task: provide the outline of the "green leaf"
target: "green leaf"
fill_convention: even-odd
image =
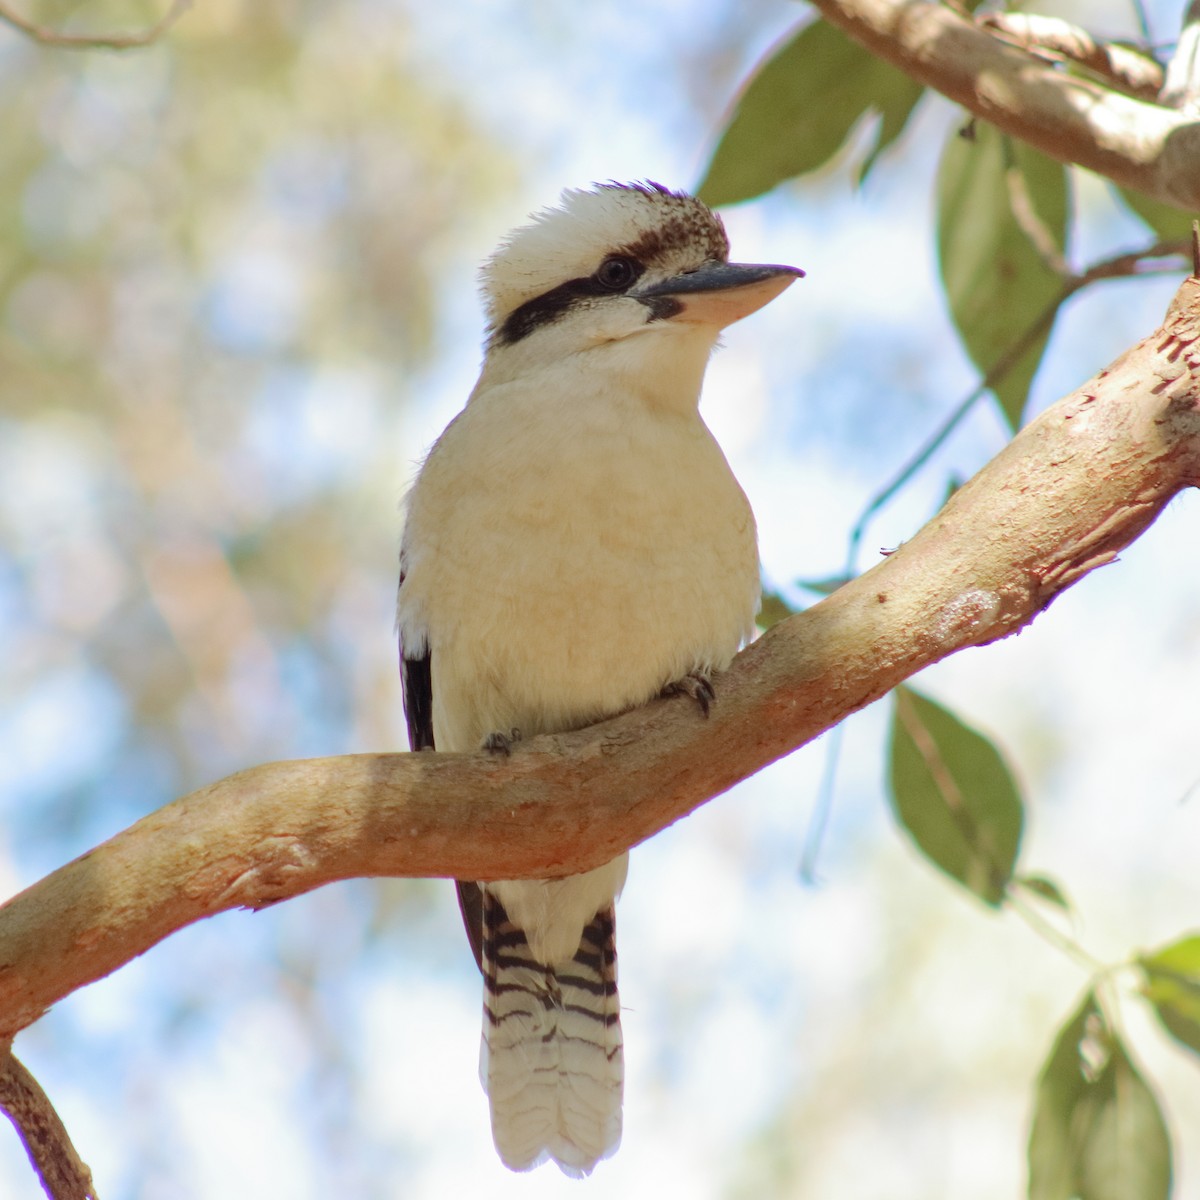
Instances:
[[[1177,208],[1132,189],[1121,188],[1114,185],[1114,190],[1121,201],[1143,221],[1160,241],[1186,241],[1190,240],[1192,223],[1197,214]]]
[[[1017,876],[1013,882],[1017,885],[1048,903],[1052,904],[1068,913],[1071,911],[1071,904],[1060,886],[1046,876],[1033,874]]]
[[[1035,1093],[1034,1113],[1028,1149],[1029,1175],[1028,1200],[1069,1200],[1076,1195],[1079,1161],[1089,1128],[1085,1100],[1090,1085],[1087,1076],[1088,1064],[1081,1051],[1090,1027],[1096,1028],[1102,1019],[1093,993],[1089,992],[1080,1006],[1060,1031],[1040,1074]]]
[[[1114,1037],[1109,1062],[1088,1095],[1091,1119],[1088,1136],[1082,1147],[1078,1188],[1081,1200],[1168,1200],[1171,1191],[1172,1159],[1170,1139],[1158,1099],[1142,1077],[1120,1040]]]
[[[901,72],[896,72],[900,79],[887,80],[888,86],[877,86],[872,107],[879,114],[880,120],[875,132],[874,142],[863,161],[857,180],[860,187],[865,181],[881,155],[902,133],[924,89]]]
[[[765,631],[781,620],[793,614],[796,610],[791,607],[784,598],[777,593],[764,590],[761,596],[760,609],[755,621],[759,628]]]
[[[697,194],[711,206],[735,203],[762,194],[784,180],[819,168],[835,155],[859,120],[871,110],[882,115],[861,173],[864,178],[881,151],[899,135],[924,89],[898,70],[882,62],[825,21],[817,19],[772,49],[751,77],[720,140]]]
[[[1013,431],[1019,426],[1033,377],[1040,363],[1052,324],[1055,302],[1062,294],[1064,279],[1047,262],[1048,255],[1062,255],[1068,233],[1068,179],[1063,166],[984,123],[975,122],[972,136],[952,135],[943,151],[938,180],[938,247],[941,276],[953,320],[969,356],[985,377],[1023,343],[1029,343],[992,388]],[[1032,229],[1043,246],[1040,253],[1029,237]],[[1049,311],[1043,330],[1036,323]]]
[[[1193,934],[1138,960],[1146,978],[1143,990],[1167,1031],[1186,1047],[1200,1055],[1200,934]]]
[[[1091,991],[1060,1032],[1038,1080],[1029,1146],[1029,1200],[1166,1200],[1171,1191],[1171,1142],[1157,1098],[1143,1079],[1120,1039],[1107,1026]]]
[[[1020,842],[1024,811],[1015,781],[993,743],[944,708],[908,687],[896,687],[890,751],[890,799],[897,818],[931,862],[994,907],[1001,903],[1012,874]]]

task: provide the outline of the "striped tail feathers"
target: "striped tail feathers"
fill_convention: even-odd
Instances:
[[[494,893],[485,886],[483,920],[484,1019],[480,1069],[482,1082],[490,1098],[493,1139],[502,1161],[513,1170],[527,1170],[549,1159],[569,1176],[582,1177],[620,1145],[624,1069],[616,975],[615,914],[611,904],[599,912],[584,929],[580,945],[572,959],[543,965],[533,957],[523,931],[512,923]]]

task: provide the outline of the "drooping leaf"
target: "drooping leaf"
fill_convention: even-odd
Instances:
[[[1029,1146],[1029,1200],[1168,1200],[1172,1176],[1170,1139],[1158,1100],[1137,1069],[1123,1043],[1107,1025],[1091,992],[1061,1030],[1038,1080]]]
[[[894,813],[929,860],[992,906],[1000,905],[1010,880],[1019,847],[1023,821],[1023,807],[1015,781],[993,743],[944,708],[909,687],[896,687],[890,750],[889,793]]]
[[[1069,1200],[1076,1195],[1079,1161],[1089,1128],[1086,1098],[1090,1086],[1087,1075],[1089,1064],[1081,1050],[1090,1025],[1094,1027],[1102,1020],[1093,994],[1089,992],[1078,1009],[1061,1029],[1040,1074],[1035,1093],[1034,1112],[1028,1150],[1029,1176],[1028,1200]]]
[[[754,72],[718,144],[697,194],[709,205],[733,204],[762,194],[784,180],[814,170],[832,159],[860,119],[871,110],[882,116],[861,174],[864,178],[881,151],[900,134],[923,89],[897,69],[877,59],[827,22],[817,19],[773,48]]]
[[[952,318],[970,358],[985,377],[1003,361],[1013,360],[992,388],[1012,429],[1019,426],[1033,378],[1045,348],[1053,318],[1039,331],[1036,323],[1062,293],[1063,278],[1046,260],[1055,254],[1061,256],[1066,242],[1069,206],[1067,176],[1063,166],[984,123],[975,122],[973,137],[952,134],[943,152],[938,179],[938,247],[941,276]]]
[[[1109,1061],[1088,1095],[1091,1121],[1079,1164],[1078,1192],[1082,1200],[1168,1200],[1171,1191],[1172,1157],[1169,1135],[1158,1099],[1137,1069],[1121,1041],[1114,1037]]]
[[[1066,895],[1057,883],[1043,875],[1031,874],[1014,877],[1013,883],[1043,900],[1069,913],[1072,907]]]
[[[1160,241],[1189,241],[1191,234],[1191,227],[1196,214],[1172,206],[1138,191],[1114,186],[1118,198],[1144,222]]]
[[[857,178],[860,186],[864,183],[882,154],[901,135],[924,89],[901,71],[896,73],[901,77],[890,81],[888,87],[878,87],[871,108],[879,114],[879,122],[874,135],[874,142],[863,161]]]
[[[1200,1055],[1200,934],[1193,934],[1138,960],[1146,976],[1143,990],[1167,1031],[1186,1047]]]

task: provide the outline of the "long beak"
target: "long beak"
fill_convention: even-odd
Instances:
[[[634,291],[632,297],[651,302],[649,306],[661,317],[722,328],[753,313],[781,293],[806,272],[791,266],[716,262]]]

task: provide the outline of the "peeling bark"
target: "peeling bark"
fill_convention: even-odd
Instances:
[[[1200,211],[1200,124],[1189,111],[1136,99],[1060,69],[1033,51],[1018,47],[945,5],[917,0],[812,0],[821,15],[876,55],[975,114],[1059,161],[1079,165],[1187,211]]]

